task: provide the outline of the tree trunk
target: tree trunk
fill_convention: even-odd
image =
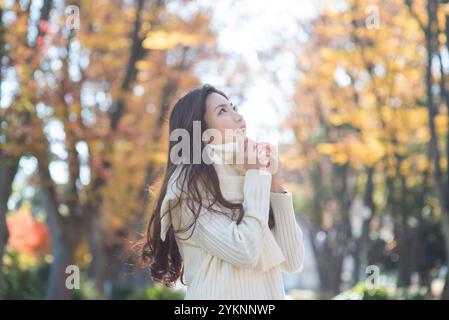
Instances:
[[[3,297],[3,293],[5,289],[5,285],[3,271],[3,259],[4,251],[8,241],[9,234],[6,222],[6,214],[8,210],[7,203],[11,193],[13,181],[18,169],[19,159],[12,159],[11,163],[1,163],[0,166],[0,298]],[[2,161],[6,161],[3,158]]]
[[[107,264],[107,259],[105,250],[104,245],[104,240],[102,237],[103,232],[101,226],[100,215],[98,214],[99,210],[98,208],[93,208],[89,206],[89,209],[84,213],[90,217],[88,227],[88,240],[89,246],[92,256],[92,261],[89,267],[88,274],[89,278],[94,279],[97,289],[101,292],[105,293],[105,284]]]
[[[356,248],[353,255],[354,259],[354,269],[352,279],[352,287],[360,281],[360,277],[361,271],[367,265],[368,257],[367,259],[368,253],[370,224],[374,215],[375,211],[375,206],[373,198],[374,188],[373,176],[375,171],[374,166],[372,167],[368,167],[366,171],[367,176],[367,180],[363,200],[363,205],[370,210],[370,217],[364,218],[362,226],[362,231],[360,237],[356,242]]]
[[[50,269],[47,292],[47,299],[73,299],[72,291],[66,285],[66,280],[69,275],[66,272],[68,266],[74,265],[75,261],[74,254],[82,236],[81,217],[76,215],[73,211],[69,213],[69,216],[63,217],[59,211],[59,203],[56,192],[56,188],[50,176],[48,159],[40,159],[39,164],[39,173],[45,199],[45,205],[47,209],[47,221],[51,236],[51,243],[53,260]]]
[[[442,294],[441,299],[445,300],[449,300],[449,272],[447,272],[446,275],[445,279],[445,283]]]
[[[313,232],[312,245],[317,261],[318,271],[320,278],[320,287],[323,294],[330,296],[334,296],[340,292],[341,288],[341,279],[344,259],[348,255],[352,239],[349,217],[349,207],[351,203],[351,198],[348,193],[347,176],[346,166],[334,166],[332,186],[334,193],[334,197],[338,203],[338,212],[341,218],[328,230],[322,231],[326,233],[326,238],[322,243],[318,244],[316,238],[317,233]],[[327,199],[320,199],[318,193],[314,209],[314,216],[316,216],[317,230],[321,230],[321,217],[322,213],[321,202]],[[321,180],[321,169],[317,163],[316,170],[313,174],[312,181],[315,190],[322,190],[323,186]]]
[[[398,287],[406,287],[410,286],[411,282],[411,277],[413,269],[413,262],[412,247],[413,243],[412,238],[411,231],[408,224],[408,215],[411,210],[408,206],[406,195],[407,197],[406,179],[402,174],[399,179],[401,180],[401,190],[400,207],[401,215],[400,219],[401,223],[401,229],[399,239],[399,257]],[[400,163],[398,160],[398,169]]]
[[[441,216],[440,225],[445,242],[446,266],[449,270],[449,208],[447,196],[449,193],[448,181],[444,182],[443,179],[444,174],[443,173],[440,164],[441,155],[438,146],[438,137],[436,131],[434,119],[438,113],[437,107],[433,99],[432,84],[433,86],[432,69],[432,61],[435,45],[434,41],[437,34],[436,30],[437,26],[435,22],[437,3],[435,0],[427,0],[427,11],[428,21],[424,30],[425,35],[427,55],[426,76],[426,83],[427,103],[430,139],[429,145],[431,149],[434,168],[434,176],[436,193],[438,198],[441,209]],[[449,285],[446,280],[445,289],[442,296],[443,299],[449,299],[449,289],[446,289]]]
[[[68,300],[73,299],[73,291],[66,286],[66,279],[70,274],[66,273],[67,267],[75,264],[75,260],[74,256],[75,248],[74,244],[70,242],[70,240],[63,237],[52,241],[52,251],[53,261],[51,265],[49,278],[47,292],[47,299],[61,299]]]

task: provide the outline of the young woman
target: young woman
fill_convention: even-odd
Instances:
[[[256,145],[246,137],[245,122],[224,93],[209,85],[205,85],[189,92],[175,104],[169,119],[169,131],[180,129],[187,133],[189,148],[181,150],[183,161],[174,160],[179,153],[178,141],[170,141],[168,159],[160,190],[149,223],[141,258],[150,267],[152,279],[172,288],[178,279],[187,287],[185,299],[285,299],[282,272],[296,273],[302,268],[304,257],[303,233],[296,222],[291,193],[283,188],[279,159],[270,152],[274,146],[264,144],[268,149],[269,161],[265,162],[253,152]],[[238,131],[231,142],[225,139],[229,130]],[[200,125],[201,135],[195,133],[195,123]],[[195,153],[201,152],[200,160],[195,162],[195,157]],[[207,135],[211,131],[218,132],[218,135]],[[244,161],[236,162],[238,154]],[[270,170],[275,163],[277,171]]]

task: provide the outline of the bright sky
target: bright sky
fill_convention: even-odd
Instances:
[[[259,58],[257,53],[269,50],[279,39],[279,34],[286,38],[297,39],[300,47],[301,33],[295,20],[299,19],[310,18],[317,12],[324,2],[308,0],[257,0],[249,1],[214,1],[214,9],[213,28],[217,30],[218,36],[218,44],[221,51],[241,55],[250,69],[249,78],[250,86],[244,93],[245,101],[238,106],[247,123],[249,136],[257,140],[264,140],[276,144],[291,139],[291,133],[286,132],[282,133],[278,129],[279,123],[291,106],[291,100],[290,96],[293,92],[295,81],[295,57],[293,52],[279,53],[274,56],[272,61],[275,65],[280,77],[281,82],[275,82],[264,70],[263,62]],[[219,73],[212,69],[210,74],[200,74],[201,81],[215,85],[220,88],[222,81]],[[240,91],[237,87],[231,91]],[[227,88],[222,88],[225,93]]]

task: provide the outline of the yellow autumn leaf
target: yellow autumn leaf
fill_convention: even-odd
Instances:
[[[333,114],[329,116],[329,119],[330,123],[337,126],[342,124],[346,122],[347,122],[344,116],[337,114]]]
[[[416,167],[417,171],[422,172],[426,170],[428,166],[429,165],[428,160],[426,155],[420,154],[422,155],[417,155],[415,159],[416,165]]]
[[[153,66],[152,62],[143,60],[138,60],[140,61],[137,61],[135,65],[136,65],[137,70],[142,71],[144,70],[147,71],[151,70]]]
[[[334,144],[328,143],[321,143],[317,145],[317,151],[320,153],[329,155],[336,151],[336,147]]]
[[[160,30],[162,31],[153,31],[148,33],[146,38],[143,43],[143,47],[146,48],[156,50],[166,50],[174,48],[181,44],[188,46],[198,45],[201,41],[200,36],[186,33],[180,32],[175,31],[171,32]]]
[[[440,166],[442,170],[446,171],[447,169],[447,162],[448,164],[447,158],[441,158],[440,161]]]
[[[444,114],[440,114],[436,116],[434,120],[436,129],[438,135],[441,135],[447,133],[448,127],[448,116]]]
[[[348,160],[348,156],[344,153],[340,152],[336,153],[331,155],[331,161],[340,165],[341,165],[345,164]]]

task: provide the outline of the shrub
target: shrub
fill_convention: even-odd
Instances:
[[[50,269],[50,264],[43,259],[37,259],[35,263],[23,267],[23,257],[20,253],[8,250],[5,254],[4,259],[5,263],[4,267],[5,285],[4,299],[46,299],[47,281]]]
[[[146,289],[139,290],[130,295],[128,299],[139,300],[183,300],[185,294],[183,290],[166,288],[159,285],[155,285]]]

